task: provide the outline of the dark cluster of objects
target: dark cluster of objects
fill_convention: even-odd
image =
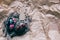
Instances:
[[[12,12],[6,20],[5,20],[3,24],[4,24],[3,31],[4,37],[7,37],[9,35],[11,37],[18,36],[16,35],[20,36],[18,35],[23,35],[30,30],[29,27],[29,22],[31,21],[27,15],[24,20],[20,20],[19,16],[21,15],[16,12],[13,13]],[[22,14],[22,16],[23,16],[23,15]]]

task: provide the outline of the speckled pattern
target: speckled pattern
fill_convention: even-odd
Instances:
[[[60,21],[59,16],[56,15],[60,15],[59,12],[60,14],[60,9],[59,0],[54,0],[56,1],[52,0],[49,0],[49,3],[51,2],[55,3],[59,3],[57,4],[50,4],[48,6],[48,4],[44,5],[40,5],[37,3],[36,2],[37,5],[34,5],[35,2],[32,3],[32,0],[26,1],[22,0],[21,2],[21,0],[19,1],[15,0],[17,1],[12,2],[9,6],[8,8],[12,8],[10,7],[15,8],[16,8],[16,9],[18,13],[22,13],[22,14],[26,13],[32,18],[32,22],[31,22],[29,27],[30,29],[31,30],[24,35],[22,36],[17,36],[12,38],[12,40],[60,40],[60,32],[59,34],[60,30],[60,26],[59,28],[60,24],[60,22],[59,19]],[[0,31],[0,40],[5,40],[7,39],[2,36],[2,28]],[[10,13],[15,10],[12,9],[8,12]],[[2,27],[2,21],[0,24],[0,27]],[[42,0],[39,1],[44,2],[45,0],[44,1]],[[58,14],[53,14],[56,12]],[[23,14],[22,16],[24,17]],[[29,4],[28,5],[28,3],[29,3]],[[4,8],[3,7],[3,9],[4,9]],[[49,13],[49,11],[50,11],[50,12]],[[8,15],[9,15],[9,14],[8,13]],[[21,18],[22,18],[22,17],[21,16]]]

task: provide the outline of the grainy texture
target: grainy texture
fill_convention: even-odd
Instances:
[[[25,13],[29,15],[32,19],[32,23],[31,21],[29,28],[30,26],[30,31],[25,34],[26,35],[21,36],[17,36],[11,39],[14,40],[60,40],[60,0],[18,0],[12,1],[8,4],[10,5],[7,5],[10,0],[5,0],[7,1],[5,5],[4,3],[3,6],[1,3],[0,8],[1,6],[0,10],[0,14],[1,14],[5,16],[9,16],[10,13],[16,11],[20,14],[24,14]],[[4,19],[0,19],[3,21],[0,21],[0,28],[2,28],[2,26],[4,24],[2,24],[6,17],[4,17],[0,16],[1,17]],[[2,37],[3,33],[2,35],[2,29],[0,31],[1,32],[0,35],[0,40],[4,40],[7,38]],[[0,2],[2,2],[1,0]],[[5,14],[5,12],[6,12],[6,13]],[[4,14],[2,14],[2,13],[3,13]],[[23,15],[23,17],[24,17],[24,16]],[[22,18],[22,17],[21,16],[21,18]]]

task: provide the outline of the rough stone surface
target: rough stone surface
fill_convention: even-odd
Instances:
[[[10,13],[16,11],[20,14],[24,14],[24,13],[29,15],[32,19],[32,23],[31,21],[29,28],[30,26],[30,31],[25,34],[26,35],[21,36],[17,36],[12,38],[12,40],[60,40],[60,7],[59,0],[17,0],[13,2],[8,6],[4,5],[6,4],[2,5],[1,3],[0,8],[0,15],[1,13],[1,12],[5,11],[5,12],[9,13],[5,15],[9,16]],[[2,36],[3,35],[2,30],[2,29],[0,31],[0,40],[3,40],[7,39]],[[4,24],[2,24],[5,19],[4,17],[1,22],[0,20],[0,28],[3,28],[2,27],[2,25]],[[46,4],[48,3],[51,5]],[[52,3],[52,4],[49,3],[53,2]],[[4,14],[3,13],[3,15],[4,15]],[[23,17],[24,17],[24,16],[23,15]],[[22,17],[21,16],[21,18],[22,18]]]

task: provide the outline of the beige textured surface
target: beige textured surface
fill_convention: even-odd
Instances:
[[[60,40],[60,32],[59,34],[60,30],[60,7],[59,0],[47,0],[49,1],[45,0],[44,1],[42,0],[20,0],[18,1],[18,0],[13,2],[8,6],[8,10],[11,11],[9,13],[14,11],[18,11],[18,12],[23,14],[24,13],[28,13],[26,14],[30,15],[31,19],[32,17],[32,22],[30,23],[30,27],[29,25],[31,31],[27,32],[24,36],[17,36],[11,39],[14,40]],[[0,30],[1,34],[0,32],[1,37],[0,35],[0,40],[4,40],[7,38],[2,37],[2,30]],[[1,8],[3,9],[0,8],[0,10],[1,12],[4,11],[5,8]],[[0,26],[1,27],[2,27],[1,23],[2,23],[1,21]],[[16,10],[13,10],[14,7]],[[54,4],[50,4],[51,2]],[[47,4],[48,2],[49,4],[49,5]],[[57,4],[56,5],[56,3],[57,3]],[[40,4],[41,4],[41,5],[40,6]],[[2,6],[1,5],[1,7],[2,7]],[[11,10],[11,8],[12,8],[12,9]],[[9,15],[9,14],[8,13],[8,15]],[[24,16],[23,15],[23,17],[24,17]],[[22,18],[22,17],[21,16],[21,18]]]

